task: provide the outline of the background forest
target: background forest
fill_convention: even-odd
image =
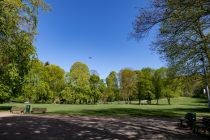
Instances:
[[[123,101],[129,104],[133,101],[139,100],[139,104],[144,103],[151,104],[151,100],[157,100],[157,105],[159,99],[166,98],[170,105],[170,99],[174,97],[185,96],[204,97],[203,88],[202,75],[178,76],[174,75],[172,69],[166,68],[155,69],[149,68],[144,68],[140,70],[133,70],[129,68],[125,68],[117,72],[113,71],[108,75],[106,79],[101,79],[96,70],[89,70],[88,66],[81,62],[75,62],[71,67],[69,72],[66,72],[61,68],[48,62],[44,63],[35,58],[34,60],[30,61],[32,67],[28,73],[24,78],[24,81],[21,92],[13,94],[9,86],[1,85],[1,102],[6,102],[10,101],[17,102],[23,102],[28,101],[32,103],[51,103],[74,104],[88,104],[105,103],[117,101]],[[14,76],[19,74],[15,71],[10,72],[10,74],[15,77],[10,77],[13,79],[18,78]],[[15,83],[10,82],[11,86]]]

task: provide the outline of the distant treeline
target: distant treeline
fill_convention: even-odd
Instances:
[[[47,63],[43,63],[38,60],[32,60],[31,63],[31,68],[27,75],[25,75],[21,93],[12,94],[8,86],[1,85],[1,89],[0,98],[1,102],[6,102],[10,101],[21,102],[29,101],[33,103],[51,103],[74,104],[95,104],[99,102],[105,103],[109,102],[120,101],[124,101],[128,104],[135,100],[139,100],[139,104],[143,103],[147,100],[146,104],[151,104],[151,100],[157,100],[157,105],[159,99],[163,98],[167,98],[169,105],[171,98],[181,96],[197,96],[202,95],[203,89],[202,78],[200,75],[184,76],[178,77],[172,73],[174,72],[167,68],[161,68],[155,70],[151,68],[144,68],[140,70],[134,70],[127,68],[123,69],[118,72],[112,71],[104,81],[99,76],[96,70],[91,72],[86,64],[79,62],[74,63],[71,68],[69,72],[66,72],[58,66]]]

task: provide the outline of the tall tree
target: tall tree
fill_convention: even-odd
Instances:
[[[180,95],[181,92],[180,87],[180,82],[178,78],[171,78],[169,77],[164,79],[164,83],[162,84],[164,84],[164,88],[162,90],[163,95],[165,96],[167,100],[169,105],[171,104],[171,98],[175,97]]]
[[[34,38],[36,34],[37,21],[37,16],[39,8],[40,7],[46,8],[48,6],[41,0],[1,0],[0,3],[0,79],[1,83],[7,87],[11,92],[14,97],[21,93],[25,75],[27,74],[30,69],[30,61],[35,55],[35,48],[33,45]]]
[[[119,100],[119,89],[118,84],[117,73],[114,71],[112,71],[108,76],[106,79],[107,89],[108,87],[106,94],[108,94],[108,97],[106,97],[110,100],[109,101]]]
[[[76,99],[78,99],[81,104],[82,101],[87,103],[87,101],[89,97],[88,92],[89,94],[90,88],[90,74],[88,66],[86,64],[79,62],[75,62],[72,66],[70,70],[69,76],[70,78],[70,83],[71,87],[75,90],[76,95]]]
[[[120,87],[121,93],[126,103],[131,103],[132,98],[135,94],[136,90],[136,74],[133,70],[126,68],[127,69],[122,69],[120,72]]]
[[[154,70],[150,68],[143,68],[141,71],[140,79],[139,83],[140,81],[140,86],[139,90],[141,90],[138,92],[144,93],[142,94],[146,97],[144,97],[148,102],[148,104],[151,104],[151,100],[154,99],[154,95],[152,81],[152,77],[154,73]]]
[[[45,66],[41,61],[37,60],[35,60],[31,61],[32,65],[31,63],[32,66],[28,74],[24,76],[25,82],[23,86],[23,93],[25,100],[29,100],[31,102],[39,102],[41,101],[42,103],[47,101],[52,102],[53,97],[54,97],[53,93],[53,89],[50,88],[50,84],[48,80],[50,78],[45,75],[49,75],[48,72],[50,71],[47,71]],[[56,72],[55,75],[57,74]],[[54,74],[53,76],[55,77]]]
[[[100,98],[102,94],[100,88],[101,90],[101,82],[100,77],[94,74],[90,76],[90,93],[91,91],[90,95],[93,100],[93,103],[96,104]]]
[[[144,76],[142,72],[140,71],[136,71],[137,77],[137,81],[136,85],[137,83],[136,87],[137,89],[136,96],[139,101],[139,106],[141,104],[141,100],[145,100],[146,98],[146,93],[147,89],[145,83],[146,78],[145,80],[144,77]]]
[[[44,78],[43,81],[45,81],[50,87],[50,89],[53,93],[54,99],[58,98],[65,85],[64,82],[65,84],[65,71],[61,68],[60,67],[55,65],[50,64],[48,65],[44,65],[45,72],[42,74],[44,74]]]
[[[152,78],[153,87],[155,96],[156,101],[157,99],[157,104],[159,104],[159,102],[158,102],[161,97],[163,97],[162,89],[164,88],[163,85],[163,78],[164,80],[167,76],[167,69],[165,68],[162,68],[155,70],[154,74]]]

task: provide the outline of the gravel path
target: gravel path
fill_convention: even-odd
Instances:
[[[52,115],[54,116],[46,115],[42,116],[38,115],[16,115],[8,113],[4,113],[0,112],[0,140],[78,140],[82,139],[93,140],[99,140],[103,139],[110,140],[127,140],[131,139],[134,140],[138,139],[159,140],[171,140],[169,139],[178,140],[184,140],[199,139],[197,140],[208,139],[206,138],[200,137],[192,134],[191,130],[187,129],[180,129],[177,124],[178,124],[177,119],[167,118],[154,118],[149,117],[139,118],[121,118],[101,117],[79,116],[68,116]]]
[[[5,117],[16,116],[21,114],[13,114],[9,112],[0,112],[0,118]]]

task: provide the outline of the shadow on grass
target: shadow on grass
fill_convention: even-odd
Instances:
[[[199,100],[195,101],[195,103],[199,103],[208,104],[208,100],[202,99],[204,100]]]
[[[134,117],[149,116],[166,117],[175,117],[181,115],[174,112],[167,113],[170,111],[168,110],[160,110],[156,109],[158,110],[150,109],[141,109],[125,108],[111,108],[113,109],[96,110],[84,110],[80,112],[83,114],[97,115],[104,116],[127,116]]]
[[[79,111],[62,111],[51,112],[52,114],[56,113],[57,114],[76,115],[99,116],[104,116],[121,117],[142,117],[147,116],[164,117],[178,117],[182,116],[188,112],[205,113],[209,112],[208,111],[208,108],[198,108],[192,109],[194,108],[186,109],[181,108],[169,109],[142,109],[124,108],[112,108],[108,109],[100,109],[96,110],[86,109]]]
[[[210,116],[209,109],[207,108],[177,108],[174,110],[185,112],[189,112],[202,113],[209,113]]]

